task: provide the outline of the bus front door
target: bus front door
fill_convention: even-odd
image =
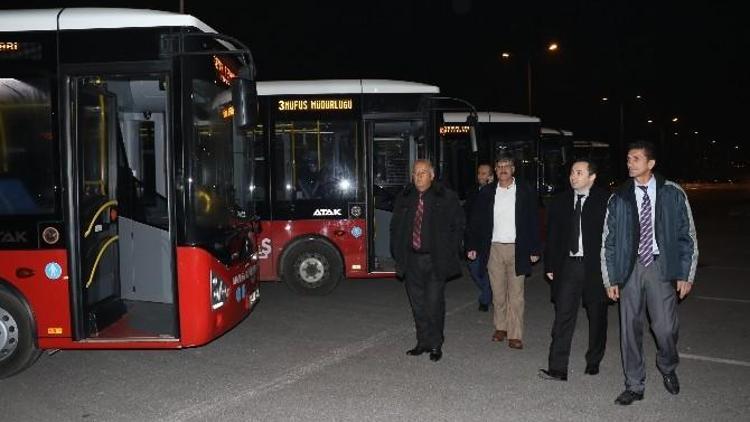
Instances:
[[[427,146],[425,140],[425,120],[379,120],[377,121],[368,121],[366,125],[369,156],[370,193],[368,199],[368,233],[372,234],[369,238],[368,248],[369,272],[395,272],[395,264],[390,251],[390,239],[389,232],[395,196],[411,181],[411,169],[415,159],[428,159]]]
[[[72,250],[77,251],[76,266],[76,325],[79,338],[113,341],[124,338],[178,338],[175,302],[174,243],[170,234],[170,206],[167,193],[169,169],[166,137],[167,115],[167,74],[127,76],[96,75],[73,76],[69,80],[71,141],[73,169],[71,203],[71,220],[77,221],[78,231],[70,236],[78,244]]]

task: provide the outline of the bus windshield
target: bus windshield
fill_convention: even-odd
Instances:
[[[254,134],[252,130],[240,131],[233,123],[233,109],[231,99],[230,77],[234,71],[230,66],[237,62],[230,55],[189,57],[185,68],[190,75],[189,86],[193,130],[187,141],[186,177],[188,197],[187,213],[193,217],[194,224],[190,224],[188,231],[192,231],[191,241],[212,249],[218,240],[215,236],[232,231],[237,222],[254,215],[253,188],[253,174],[251,167],[254,161],[252,151]]]

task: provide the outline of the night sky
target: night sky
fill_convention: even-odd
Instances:
[[[722,144],[750,145],[745,125],[750,79],[746,59],[750,45],[750,31],[737,2],[693,0],[689,2],[604,0],[530,1],[525,2],[464,0],[277,1],[232,1],[243,6],[222,6],[216,1],[184,0],[185,10],[219,31],[242,39],[254,52],[261,80],[329,78],[385,78],[416,81],[439,85],[443,93],[464,98],[483,110],[527,113],[526,59],[532,62],[532,114],[540,116],[545,126],[569,129],[590,140],[612,141],[618,134],[620,100],[622,104],[626,139],[646,136],[655,126],[668,133],[699,131],[701,138],[718,140]],[[136,7],[178,11],[180,1],[133,1],[2,2],[4,8],[67,6],[89,6]],[[559,51],[553,55],[544,50],[551,40],[561,45]],[[499,59],[502,50],[514,53],[510,62]],[[649,118],[654,120],[650,130],[644,121]],[[611,99],[606,104],[600,100],[604,95]],[[673,116],[679,116],[677,125],[670,121]]]

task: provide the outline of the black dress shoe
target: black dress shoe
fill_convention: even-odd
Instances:
[[[590,375],[597,375],[599,372],[599,365],[587,365],[585,369],[584,373]]]
[[[679,393],[680,389],[679,381],[675,372],[669,374],[663,375],[663,380],[665,388],[671,394],[675,395]]]
[[[538,375],[540,378],[548,380],[567,381],[567,374],[563,372],[555,370],[549,369],[551,370],[540,369]]]
[[[407,351],[406,354],[410,356],[418,356],[428,351],[429,350],[420,346],[417,346]]]
[[[478,307],[478,310],[481,312],[488,312],[489,308],[487,304],[482,304],[480,303]]]
[[[435,362],[439,361],[442,357],[442,353],[441,349],[437,348],[430,350],[429,357],[431,361]]]
[[[631,405],[634,401],[638,401],[643,399],[644,395],[643,393],[638,393],[628,390],[626,390],[618,396],[615,401],[615,404],[622,405]]]

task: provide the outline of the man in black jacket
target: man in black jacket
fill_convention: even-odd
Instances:
[[[525,276],[532,272],[532,263],[538,262],[541,250],[538,223],[538,200],[535,190],[527,184],[513,177],[515,170],[513,158],[509,156],[502,156],[495,161],[496,182],[483,188],[475,201],[469,223],[469,230],[466,249],[468,258],[480,260],[480,270],[489,272],[493,297],[494,321],[495,330],[491,341],[503,341],[507,336],[509,348],[523,349],[524,287]]]
[[[541,369],[539,374],[541,378],[567,381],[569,355],[579,307],[582,300],[589,320],[589,344],[586,356],[585,374],[596,375],[605,350],[607,330],[607,298],[602,279],[600,260],[603,226],[609,194],[604,189],[593,187],[597,171],[595,163],[588,159],[578,159],[572,165],[569,178],[571,189],[556,195],[548,208],[547,239],[545,250],[545,272],[552,284],[552,296],[556,307],[547,369]]]
[[[478,299],[478,310],[486,313],[489,309],[489,305],[492,299],[492,293],[488,274],[485,270],[481,269],[479,260],[469,261],[468,268],[471,276],[480,291]],[[465,215],[467,220],[470,218],[475,200],[482,188],[493,181],[492,165],[488,163],[478,164],[476,176],[477,183],[472,189],[468,190],[464,206]],[[468,238],[468,229],[465,237]]]
[[[412,168],[413,184],[408,185],[396,198],[390,228],[391,250],[396,263],[397,277],[404,279],[416,326],[417,345],[406,353],[411,356],[417,356],[429,351],[430,360],[437,362],[442,356],[443,332],[445,313],[445,281],[461,275],[460,256],[460,240],[464,230],[464,217],[457,194],[434,181],[434,168],[428,160],[417,160]]]

